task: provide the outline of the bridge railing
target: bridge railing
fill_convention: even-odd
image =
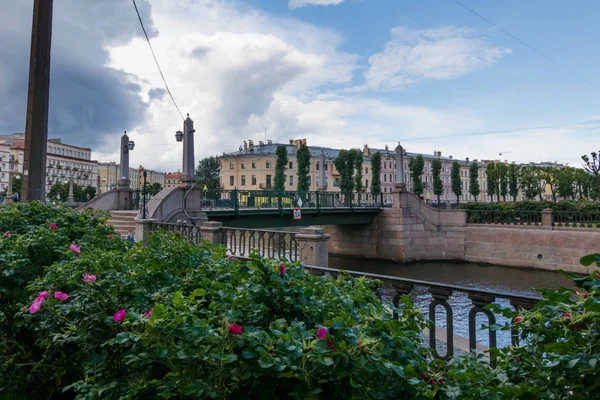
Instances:
[[[149,221],[149,227],[150,231],[155,231],[159,230],[176,233],[185,238],[190,242],[197,244],[199,244],[203,237],[201,226],[197,225],[188,224],[187,221],[180,221],[176,223],[169,223],[153,221]]]
[[[217,190],[202,191],[201,198],[201,204],[204,211],[252,209],[260,210],[265,209],[289,209],[299,207],[306,209],[341,208],[376,208],[391,207],[391,194],[380,193],[375,195],[364,192],[354,192],[347,194],[339,192],[315,191],[302,192],[294,191],[254,190]]]
[[[467,215],[467,223],[478,224],[490,224],[513,225],[527,225],[538,226],[542,225],[542,212],[540,211],[499,210],[465,210]]]
[[[553,211],[553,226],[566,227],[593,228],[600,229],[600,212],[574,211]]]
[[[452,298],[458,296],[467,297],[471,304],[468,314],[468,341],[467,350],[478,350],[478,342],[477,333],[482,331],[477,325],[476,317],[481,313],[487,318],[488,342],[488,348],[497,348],[497,331],[488,328],[499,321],[496,314],[492,311],[484,308],[488,305],[499,302],[512,307],[517,311],[524,309],[528,310],[534,307],[540,299],[535,297],[514,295],[439,283],[354,271],[344,271],[355,277],[365,277],[383,281],[389,289],[391,285],[391,301],[396,309],[402,308],[401,300],[402,296],[411,294],[417,288],[425,288],[430,296],[428,311],[429,327],[429,345],[435,357],[447,360],[454,356],[454,337],[463,338],[459,335],[455,335],[455,311],[451,304]],[[445,312],[445,337],[446,354],[439,354],[436,331],[441,328],[437,325],[438,306],[442,307]],[[326,273],[336,276],[341,272],[333,268],[307,266],[306,268],[313,273],[321,275]],[[504,345],[518,345],[520,334],[518,330],[511,330],[510,335],[510,341]],[[378,289],[377,295],[384,303],[385,290]],[[459,318],[464,319],[464,310],[458,310]],[[490,360],[491,366],[496,365],[493,356]],[[398,313],[394,312],[392,317],[396,318]]]
[[[285,259],[296,262],[299,258],[299,247],[296,238],[297,232],[265,230],[223,227],[221,230],[221,244],[225,245],[234,256],[241,257],[248,257],[253,250],[257,250],[262,257],[280,259]]]

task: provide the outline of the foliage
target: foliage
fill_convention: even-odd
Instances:
[[[377,152],[372,155],[371,162],[372,177],[371,184],[371,194],[377,194],[381,193],[381,153]]]
[[[357,154],[357,150],[341,150],[338,155],[334,161],[335,167],[340,174],[341,177],[340,182],[340,189],[343,194],[349,194],[353,191],[355,187],[355,183],[353,177],[354,172],[355,168],[355,161]]]
[[[51,200],[56,200],[67,201],[69,193],[70,184],[57,182],[51,188],[48,192],[48,198]],[[95,197],[96,193],[96,188],[89,186],[84,188],[77,184],[78,183],[73,183],[73,190],[74,200],[77,202],[83,202],[87,201],[87,195],[89,194],[91,199]]]
[[[520,187],[524,195],[527,200],[533,200],[537,196],[541,197],[543,191],[543,187],[540,183],[540,176],[537,167],[533,166],[525,166],[521,168],[520,177]]]
[[[413,183],[413,193],[418,196],[423,195],[423,188],[422,177],[424,166],[424,158],[420,154],[413,158],[409,160],[409,168],[411,175]]]
[[[285,171],[287,169],[288,161],[288,155],[286,146],[282,145],[279,145],[276,150],[276,162],[275,169],[274,184],[273,189],[276,191],[285,191],[285,184],[286,180]]]
[[[470,182],[469,187],[469,191],[472,196],[474,196],[474,197],[477,202],[477,198],[480,194],[480,188],[479,181],[478,177],[479,169],[477,162],[472,162],[469,168],[469,178]]]
[[[600,157],[599,153],[595,152],[591,152],[591,160],[588,155],[584,155],[581,157],[584,162],[583,165],[585,171],[597,177],[600,176]]]
[[[311,156],[310,152],[306,143],[302,143],[297,151],[296,157],[297,161],[297,188],[299,192],[308,192],[310,189],[310,178],[309,174],[310,170],[310,162]],[[321,185],[325,185],[325,182],[320,182]],[[326,168],[323,164],[320,168]]]
[[[431,164],[433,181],[433,192],[437,197],[437,203],[440,204],[440,197],[443,193],[443,184],[442,180],[440,176],[442,167],[441,159],[437,159],[432,160]]]
[[[245,264],[227,258],[225,248],[191,244],[177,235],[158,233],[151,237],[147,246],[129,245],[119,238],[108,239],[104,232],[86,236],[91,240],[75,239],[81,247],[81,254],[64,251],[63,232],[51,231],[57,242],[43,243],[48,253],[56,256],[50,265],[27,278],[28,290],[10,322],[1,314],[0,365],[0,398],[212,398],[216,399],[259,398],[335,399],[354,398],[368,399],[427,398],[435,388],[418,378],[433,369],[428,351],[421,344],[420,331],[426,326],[423,318],[406,297],[398,320],[390,319],[390,310],[382,305],[373,291],[378,283],[342,274],[336,279],[309,274],[301,265],[262,260],[255,255]],[[38,312],[31,314],[26,309],[44,290],[50,293]],[[13,226],[14,235],[1,241],[24,241],[25,232]],[[41,218],[38,230],[47,229],[45,218]],[[68,295],[65,301],[54,298],[58,292]],[[83,274],[95,276],[84,281]]]
[[[574,200],[576,195],[575,176],[576,178],[576,169],[568,166],[559,170],[557,174],[556,190],[558,195],[559,196],[565,199],[569,199]]]
[[[149,184],[147,185],[147,189],[148,191],[157,192],[161,191],[163,189],[162,185],[158,182],[153,182],[155,183]]]
[[[548,208],[554,211],[593,212],[600,212],[600,204],[588,201],[584,199],[580,199],[576,201],[568,200],[563,200],[556,203],[552,201],[529,201],[513,202],[487,203],[473,203],[463,204],[458,208],[473,210],[502,211],[541,211]]]
[[[358,151],[356,151],[354,160],[355,168],[354,178],[355,182],[354,185],[357,192],[362,190],[363,186],[363,169],[362,165],[364,160],[364,156],[362,152]]]
[[[496,169],[496,164],[493,162],[489,162],[486,168],[486,173],[487,193],[490,198],[491,202],[493,202],[494,197],[492,196],[497,195],[497,199],[499,200],[497,181],[498,183],[498,177]]]
[[[508,193],[508,165],[499,162],[496,166],[496,172],[498,180],[498,188],[497,197],[502,196],[504,201],[506,201],[506,196]]]
[[[451,176],[451,184],[453,193],[457,196],[457,203],[461,202],[460,201],[460,197],[462,194],[462,188],[463,184],[460,175],[460,164],[455,160],[452,165]]]
[[[219,177],[220,173],[220,164],[217,158],[213,156],[209,156],[199,161],[195,172],[197,184],[203,189],[205,185],[208,190],[219,189],[220,179]]]
[[[508,179],[509,193],[515,202],[519,193],[519,184],[520,166],[514,163],[509,165],[508,174]]]
[[[22,185],[22,174],[18,173],[12,175],[12,191],[13,195],[18,193],[20,197],[20,194]],[[2,196],[6,196],[8,191],[8,185],[4,190],[2,194]]]

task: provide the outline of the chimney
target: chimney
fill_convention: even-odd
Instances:
[[[467,164],[469,162],[469,158],[467,156],[466,160]]]
[[[365,144],[363,150],[363,154],[365,157],[370,155],[370,150],[367,144]]]
[[[385,148],[385,150],[388,151],[389,149],[388,145],[386,143]]]
[[[254,145],[252,140],[248,140],[248,143],[249,151],[253,151],[254,149]]]
[[[247,151],[248,147],[248,145],[246,141],[243,142],[243,147],[244,151]]]
[[[305,137],[303,140],[302,138],[302,143],[303,145],[307,145],[307,140]]]
[[[290,139],[289,142],[290,145],[294,145],[294,140],[292,139]]]
[[[438,156],[438,154],[437,150],[434,150],[433,154],[434,156]]]
[[[264,146],[264,142],[263,141],[259,141],[259,146]]]
[[[272,145],[273,141],[272,143],[272,140],[267,140],[267,144],[270,145]]]
[[[479,161],[476,159],[474,159],[473,162],[476,163]]]
[[[453,159],[453,156],[451,155],[450,154],[449,159]]]
[[[438,156],[441,157],[442,156],[442,152],[440,151],[438,151]]]

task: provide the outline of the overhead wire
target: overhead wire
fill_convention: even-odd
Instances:
[[[558,61],[547,54],[537,49],[515,35],[503,28],[499,26],[481,14],[466,5],[458,0],[451,0],[465,9],[496,28],[528,48],[571,74],[582,81],[592,86],[597,89],[600,89],[600,86],[582,76],[563,64]]]

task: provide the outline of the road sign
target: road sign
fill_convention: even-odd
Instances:
[[[301,208],[303,204],[302,200],[300,199],[299,198],[297,202],[298,208]]]
[[[208,191],[207,185],[205,184],[203,188],[203,191]]]
[[[293,211],[293,219],[296,220],[300,220],[302,219],[302,215],[301,210],[300,208],[294,208]]]
[[[431,193],[429,192],[427,192],[426,197],[427,198],[429,199],[431,197]]]

